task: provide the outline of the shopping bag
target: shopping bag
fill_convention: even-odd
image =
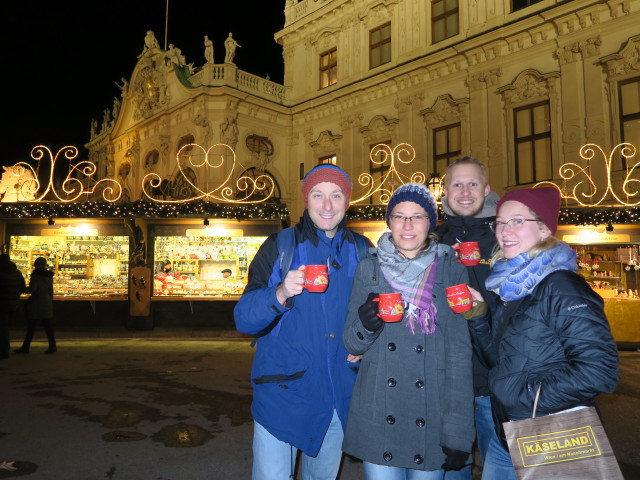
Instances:
[[[503,423],[510,454],[518,480],[543,480],[547,479],[560,480],[624,480],[614,454],[595,408],[591,407],[535,418],[535,412],[540,391],[539,388],[534,403],[532,418]]]

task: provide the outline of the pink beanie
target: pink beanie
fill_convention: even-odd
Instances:
[[[342,191],[346,199],[346,209],[348,209],[352,190],[352,184],[347,174],[341,169],[334,165],[324,164],[315,167],[307,173],[302,182],[302,191],[305,207],[307,206],[309,192],[319,183],[328,182],[336,184]]]
[[[496,211],[499,212],[501,205],[507,201],[516,201],[522,203],[532,211],[549,229],[553,235],[557,232],[558,220],[561,199],[559,190],[553,187],[541,187],[536,188],[512,190],[506,193],[498,202]]]

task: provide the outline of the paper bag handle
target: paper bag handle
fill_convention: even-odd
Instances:
[[[534,400],[532,414],[532,418],[535,418],[536,416],[537,406],[541,389],[541,382],[538,386]]]

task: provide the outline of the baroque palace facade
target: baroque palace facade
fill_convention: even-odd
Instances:
[[[290,208],[293,219],[301,214],[300,182],[303,173],[319,162],[333,162],[346,170],[354,181],[354,196],[358,196],[358,176],[366,172],[379,179],[390,164],[373,162],[369,153],[375,144],[394,146],[408,142],[416,151],[412,163],[398,167],[408,175],[416,171],[442,175],[449,161],[461,155],[475,155],[489,167],[492,187],[500,194],[508,189],[556,179],[560,165],[579,160],[580,146],[594,142],[607,152],[620,142],[640,143],[640,0],[476,0],[284,0],[285,24],[274,38],[284,49],[284,86],[237,69],[230,55],[220,65],[210,61],[198,67],[186,63],[178,48],[161,49],[150,31],[131,78],[122,80],[122,95],[104,115],[101,125],[94,121],[90,141],[86,145],[102,176],[119,179],[125,186],[128,200],[143,199],[143,179],[153,171],[163,183],[145,191],[170,199],[188,198],[194,187],[206,193],[243,173],[254,176],[267,171],[276,182],[276,196]],[[198,146],[184,147],[193,143],[205,148],[221,142],[233,148],[239,165],[234,166],[229,152],[203,166],[179,164],[175,155],[180,151],[197,157]],[[614,157],[611,169],[614,181],[626,172],[625,158]],[[365,202],[378,203],[375,194]]]

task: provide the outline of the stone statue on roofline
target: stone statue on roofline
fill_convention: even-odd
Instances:
[[[207,35],[205,35],[204,38],[205,51],[204,54],[206,61],[206,63],[210,63],[213,64],[214,62],[214,49],[212,39],[211,41]]]
[[[235,55],[236,48],[241,48],[241,47],[232,36],[231,31],[224,43],[225,48],[226,52],[225,57],[225,63],[234,64],[233,60]]]

